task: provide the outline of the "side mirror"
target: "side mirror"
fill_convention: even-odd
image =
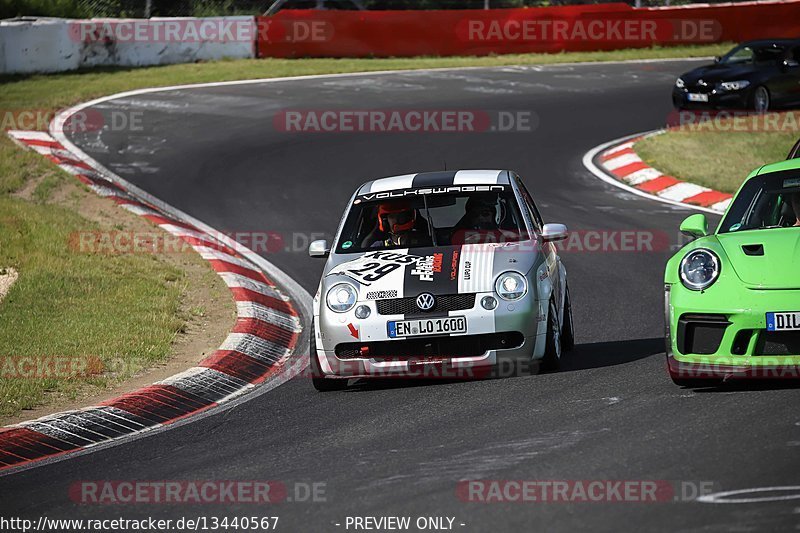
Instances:
[[[308,252],[310,257],[319,258],[327,258],[330,253],[330,248],[326,240],[316,240],[311,243],[309,247]]]
[[[551,223],[553,224],[544,224],[542,231],[542,238],[545,243],[560,241],[566,239],[568,235],[568,228],[563,224]]]
[[[720,63],[722,59],[722,57],[720,56],[715,56],[714,61],[714,63]]]
[[[708,223],[705,214],[694,214],[685,219],[680,226],[680,231],[684,234],[696,238],[702,237],[708,235]]]

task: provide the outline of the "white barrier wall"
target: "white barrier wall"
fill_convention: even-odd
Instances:
[[[139,66],[158,65],[230,58],[255,58],[256,24],[254,17],[208,17],[210,18],[150,19],[98,19],[84,20],[40,19],[33,21],[0,21],[0,73],[62,72],[84,67],[107,66]]]
[[[0,21],[0,73],[18,73],[51,72],[74,70],[80,67],[80,45],[69,38],[66,21],[54,19],[42,19],[34,21]]]

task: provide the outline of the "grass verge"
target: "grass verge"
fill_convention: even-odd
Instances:
[[[89,191],[40,155],[20,149],[4,136],[0,140],[0,268],[14,267],[20,276],[0,304],[0,424],[25,418],[47,414],[47,410],[28,411],[45,404],[56,410],[83,399],[94,401],[146,370],[162,364],[188,344],[193,363],[220,343],[232,323],[233,303],[223,283],[195,253],[167,254],[92,253],[76,249],[76,235],[82,232],[156,232],[160,230]],[[207,325],[208,314],[220,318],[223,326]],[[189,337],[210,337],[199,345],[189,343]]]
[[[16,419],[20,412],[48,402],[56,408],[92,390],[103,390],[167,359],[175,349],[176,340],[199,313],[196,299],[187,305],[187,294],[198,289],[187,277],[187,265],[166,256],[98,255],[78,253],[67,244],[73,232],[120,229],[119,219],[132,223],[125,213],[95,220],[82,209],[91,201],[107,202],[96,198],[39,155],[22,151],[3,135],[0,139],[0,267],[14,267],[21,275],[0,306],[0,362],[11,363],[22,356],[42,359],[89,358],[101,360],[105,371],[82,377],[54,377],[46,379],[22,379],[2,375],[0,382],[0,420]],[[226,61],[131,69],[115,68],[63,74],[1,77],[0,108],[4,113],[3,129],[47,129],[47,118],[57,110],[90,99],[137,88],[220,81],[349,72],[454,67],[521,65],[713,56],[728,48],[727,44],[585,53],[540,54],[476,57],[388,59],[271,59]],[[214,293],[210,301],[223,302],[224,287],[215,275],[205,280],[196,272],[193,278]],[[20,124],[21,111],[35,111],[34,124]]]
[[[674,130],[642,140],[636,144],[636,152],[643,160],[665,174],[723,192],[735,193],[751,171],[765,164],[784,160],[800,134],[797,130],[776,132],[730,131],[730,125],[722,121],[717,128],[699,128],[695,131]]]

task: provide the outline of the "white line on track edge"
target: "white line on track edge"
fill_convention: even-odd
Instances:
[[[645,132],[632,134],[613,140],[607,142],[593,148],[584,155],[582,161],[585,168],[596,177],[609,184],[641,197],[690,210],[700,211],[719,216],[723,214],[719,212],[708,208],[688,204],[673,200],[671,200],[651,194],[630,186],[611,176],[594,163],[594,159],[601,153],[611,147],[631,139],[648,135],[655,134],[663,130],[651,130]]]

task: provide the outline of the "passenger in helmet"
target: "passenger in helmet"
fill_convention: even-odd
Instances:
[[[497,210],[495,202],[493,198],[477,196],[474,196],[469,198],[465,206],[465,214],[462,227],[465,229],[480,230],[495,230],[499,228],[496,220]]]

